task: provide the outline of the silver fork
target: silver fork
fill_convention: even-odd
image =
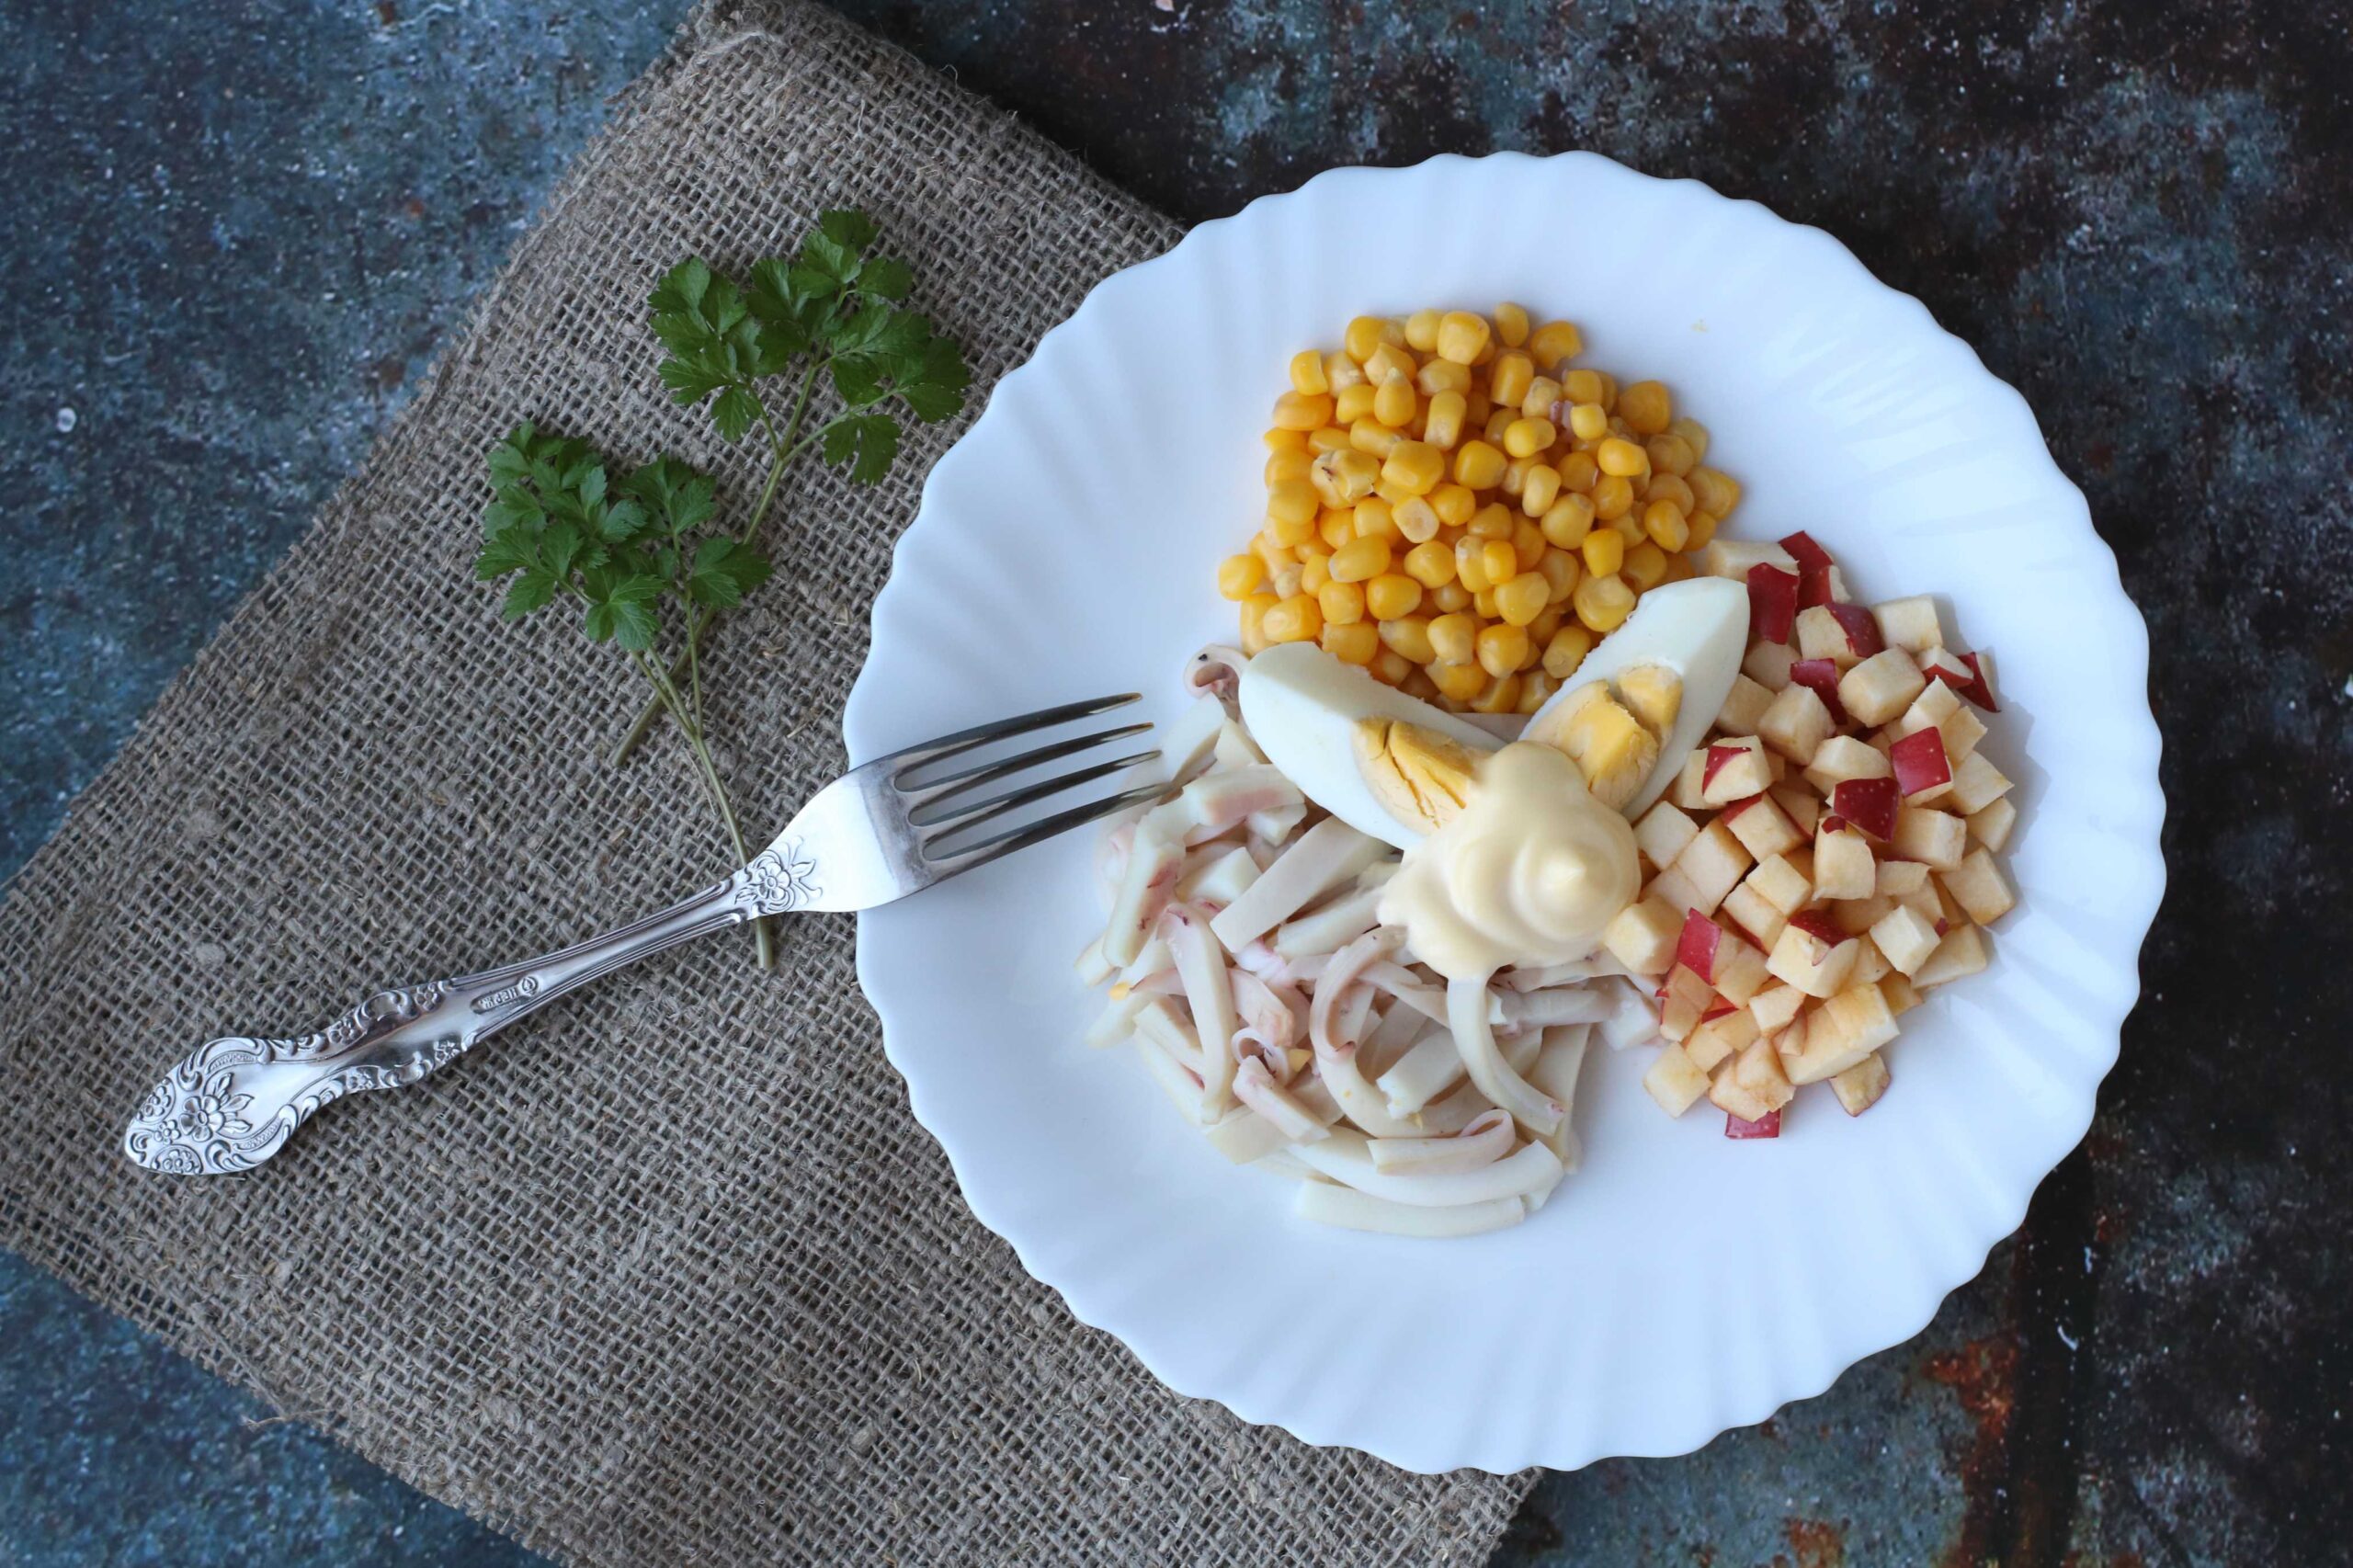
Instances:
[[[411,1085],[490,1035],[581,985],[668,948],[761,917],[809,910],[856,911],[879,905],[1155,796],[1163,787],[1147,784],[977,838],[972,831],[1051,796],[1155,758],[1157,750],[1118,757],[974,800],[973,791],[1150,729],[1141,722],[1051,742],[1020,755],[918,780],[915,776],[991,744],[1100,714],[1139,699],[1130,693],[1062,706],[949,734],[858,766],[812,798],[776,839],[733,876],[663,911],[556,952],[475,974],[379,992],[320,1032],[294,1039],[231,1037],[210,1040],[176,1064],[148,1096],[126,1131],[125,1153],[142,1167],[177,1175],[247,1171],[275,1154],[311,1115],[345,1094]]]

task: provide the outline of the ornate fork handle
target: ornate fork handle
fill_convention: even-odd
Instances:
[[[171,1174],[222,1174],[247,1171],[275,1154],[299,1127],[321,1108],[347,1094],[411,1085],[499,1029],[600,976],[666,949],[763,915],[785,913],[809,903],[808,864],[771,848],[728,880],[657,914],[549,955],[479,973],[379,992],[320,1031],[297,1038],[230,1037],[210,1040],[179,1062],[148,1096],[125,1132],[125,1153],[138,1165]]]

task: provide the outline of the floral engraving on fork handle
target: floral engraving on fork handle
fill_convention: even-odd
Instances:
[[[740,874],[745,892],[760,915],[780,915],[803,906],[823,891],[815,881],[816,863],[803,854],[801,839],[791,839],[767,848],[750,861]]]
[[[431,1016],[455,996],[455,987],[438,982],[374,994],[321,1031],[297,1038],[228,1037],[212,1040],[184,1060],[152,1091],[125,1132],[124,1151],[137,1165],[173,1175],[225,1174],[249,1170],[272,1156],[313,1113],[345,1094],[411,1084],[461,1053],[472,1042],[463,1007],[451,1006],[443,1021]],[[322,1075],[315,1068],[334,1057],[364,1051],[369,1059]]]

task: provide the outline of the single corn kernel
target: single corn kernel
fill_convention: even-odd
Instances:
[[[1276,427],[1304,432],[1318,428],[1331,418],[1334,405],[1333,399],[1326,394],[1305,394],[1296,392],[1287,392],[1278,398],[1275,404],[1272,422]]]
[[[1251,543],[1251,551],[1259,557],[1270,572],[1279,565],[1296,561],[1291,549],[1276,538],[1270,528],[1262,528],[1259,533],[1254,535]]]
[[[1377,629],[1368,622],[1356,622],[1335,625],[1327,620],[1319,636],[1320,645],[1343,662],[1360,666],[1370,666],[1381,651]]]
[[[1393,572],[1376,576],[1364,585],[1364,601],[1368,612],[1374,619],[1390,620],[1410,614],[1419,607],[1424,594],[1423,585],[1412,576]]]
[[[1491,347],[1491,328],[1486,320],[1470,312],[1449,312],[1441,318],[1435,349],[1440,358],[1464,365],[1475,364]]]
[[[1331,510],[1322,513],[1317,532],[1326,551],[1336,551],[1356,538],[1353,508]]]
[[[1383,460],[1404,437],[1397,429],[1381,424],[1375,418],[1369,415],[1351,423],[1348,433],[1349,444],[1357,449]]]
[[[1402,427],[1411,422],[1418,408],[1418,399],[1410,381],[1402,374],[1392,373],[1380,385],[1373,399],[1372,414],[1381,423],[1392,428]]]
[[[1597,518],[1602,521],[1613,521],[1627,515],[1634,504],[1634,492],[1631,482],[1623,476],[1606,474],[1597,480],[1590,492],[1590,497]]]
[[[1313,349],[1299,352],[1293,356],[1289,364],[1289,375],[1292,391],[1305,396],[1326,394],[1331,389],[1324,372],[1322,356]]]
[[[1688,473],[1697,461],[1688,443],[1670,433],[1650,437],[1644,444],[1654,474],[1663,474],[1679,477]]]
[[[1562,360],[1574,357],[1583,350],[1580,330],[1569,322],[1555,320],[1538,327],[1529,337],[1527,348],[1535,363],[1548,370],[1555,369]]]
[[[1269,456],[1264,468],[1264,480],[1270,486],[1290,480],[1312,478],[1316,459],[1306,450],[1303,438],[1299,448],[1274,451]]]
[[[1474,491],[1493,487],[1500,482],[1508,460],[1501,450],[1482,439],[1474,439],[1463,443],[1455,452],[1452,471],[1455,481]]]
[[[1594,453],[1603,474],[1631,478],[1648,473],[1648,454],[1639,446],[1622,437],[1611,437],[1601,441]]]
[[[1543,656],[1543,672],[1556,682],[1565,682],[1590,652],[1595,641],[1593,634],[1581,624],[1563,627],[1555,633],[1547,645]]]
[[[1472,595],[1457,577],[1456,581],[1450,581],[1432,589],[1429,595],[1431,604],[1438,611],[1446,614],[1460,613],[1471,608],[1473,602]]]
[[[1348,357],[1360,366],[1370,359],[1380,347],[1387,344],[1403,344],[1403,332],[1396,323],[1381,317],[1366,315],[1354,318],[1348,324],[1344,333],[1343,347]]]
[[[1526,310],[1518,304],[1507,301],[1495,306],[1494,318],[1495,335],[1506,348],[1517,349],[1528,341],[1530,331],[1530,320]]]
[[[1392,553],[1388,541],[1381,538],[1356,538],[1335,549],[1329,569],[1334,581],[1344,584],[1362,583],[1391,570]]]
[[[1702,551],[1712,540],[1720,521],[1714,515],[1704,510],[1696,510],[1688,514],[1687,538],[1685,547],[1686,551]]]
[[[1427,443],[1438,449],[1450,449],[1461,441],[1467,403],[1461,392],[1454,391],[1443,391],[1433,395],[1428,402],[1424,438]]]
[[[1496,488],[1506,497],[1516,500],[1523,494],[1528,474],[1535,467],[1541,465],[1534,456],[1510,459]]]
[[[1516,520],[1510,538],[1520,572],[1531,571],[1547,551],[1548,546],[1538,525],[1524,517]]]
[[[1316,517],[1275,517],[1270,514],[1266,527],[1279,543],[1287,548],[1294,548],[1315,538]]]
[[[1560,459],[1555,465],[1561,475],[1563,491],[1589,494],[1601,477],[1597,464],[1589,451],[1574,451]]]
[[[1499,503],[1492,503],[1479,509],[1465,527],[1467,532],[1480,539],[1508,539],[1514,530],[1514,518],[1509,509]]]
[[[1442,703],[1442,696],[1424,667],[1415,667],[1398,687],[1408,695],[1436,704]]]
[[[1349,387],[1364,383],[1365,380],[1360,365],[1344,352],[1335,351],[1324,356],[1323,360],[1328,391],[1336,395]]]
[[[1257,592],[1267,580],[1267,573],[1265,562],[1256,554],[1243,553],[1227,557],[1221,562],[1217,574],[1218,590],[1223,597],[1238,602],[1248,598]]]
[[[1530,624],[1528,630],[1532,641],[1540,649],[1549,645],[1551,640],[1566,619],[1568,613],[1557,605],[1549,605]],[[1555,552],[1547,560],[1557,558],[1560,552]]]
[[[1495,598],[1495,590],[1493,586],[1473,595],[1473,612],[1483,623],[1494,621],[1500,619]]]
[[[1322,589],[1330,582],[1329,570],[1330,553],[1324,551],[1315,550],[1304,555],[1298,566],[1297,590],[1310,595],[1320,595]]]
[[[1435,350],[1439,329],[1440,313],[1432,308],[1413,312],[1405,320],[1403,330],[1405,345],[1418,353],[1427,355]]]
[[[1623,538],[1612,530],[1597,529],[1588,534],[1583,542],[1581,552],[1586,570],[1594,576],[1602,576],[1616,573],[1623,564],[1626,546]]]
[[[1324,506],[1334,507],[1351,505],[1369,494],[1378,479],[1380,464],[1368,454],[1351,449],[1323,454],[1313,460],[1308,478]]]
[[[1313,486],[1303,479],[1287,479],[1269,485],[1267,494],[1267,517],[1277,523],[1313,517],[1318,508],[1318,498]]]
[[[1565,550],[1579,546],[1592,528],[1595,518],[1594,504],[1588,496],[1575,494],[1566,494],[1558,497],[1541,517],[1540,526],[1544,537],[1549,543]]]
[[[1712,514],[1720,520],[1729,516],[1737,504],[1741,492],[1737,482],[1720,471],[1703,466],[1694,468],[1686,478],[1694,494],[1698,508]]]
[[[1416,496],[1392,506],[1392,513],[1396,532],[1409,543],[1417,545],[1434,539],[1439,530],[1441,522],[1427,498]]]
[[[1517,551],[1508,539],[1484,540],[1479,547],[1482,571],[1491,587],[1506,582],[1518,574],[1519,567]]]
[[[1586,402],[1573,404],[1569,415],[1569,428],[1573,436],[1580,439],[1596,441],[1605,437],[1608,429],[1608,416],[1597,403]]]
[[[1365,591],[1358,583],[1330,580],[1313,596],[1325,625],[1352,625],[1365,619],[1367,606]]]
[[[1600,372],[1590,369],[1575,369],[1568,372],[1562,377],[1563,398],[1574,403],[1591,403],[1603,406],[1606,415],[1606,383]]]
[[[1643,513],[1643,528],[1649,539],[1663,551],[1678,552],[1687,548],[1688,530],[1687,517],[1683,509],[1668,499],[1648,503]]]
[[[1403,377],[1410,385],[1418,369],[1417,363],[1410,352],[1399,345],[1383,344],[1364,363],[1364,370],[1368,381],[1378,388],[1392,379]]]
[[[1361,382],[1338,392],[1334,398],[1334,420],[1341,426],[1351,426],[1358,421],[1373,415],[1378,396],[1378,389],[1369,382]]]
[[[1443,526],[1461,527],[1469,521],[1479,507],[1475,494],[1468,486],[1450,483],[1438,486],[1431,492],[1428,500]]]
[[[1428,664],[1437,657],[1428,620],[1421,617],[1408,616],[1380,622],[1379,635],[1386,647],[1415,665]]]
[[[1647,540],[1628,551],[1622,574],[1638,593],[1646,592],[1665,581],[1667,572],[1668,555],[1657,543]]]
[[[1673,415],[1671,396],[1665,385],[1654,380],[1645,380],[1630,385],[1621,392],[1618,411],[1636,433],[1645,437],[1657,436],[1667,430]]]
[[[1559,605],[1568,600],[1582,574],[1581,557],[1577,551],[1571,550],[1550,550],[1537,562],[1537,569],[1548,584],[1547,607]]]
[[[1522,675],[1519,698],[1515,711],[1522,715],[1531,715],[1540,710],[1557,688],[1552,681],[1540,672]]]
[[[1597,372],[1602,392],[1599,400],[1605,408],[1615,412],[1620,394],[1620,386],[1615,377],[1606,370]]]
[[[1654,472],[1643,490],[1645,502],[1670,501],[1687,514],[1697,507],[1696,494],[1686,480],[1674,474]]]
[[[1628,549],[1648,540],[1643,527],[1639,508],[1630,507],[1627,511],[1616,517],[1608,520],[1608,527],[1620,537]]]
[[[1254,655],[1269,644],[1264,628],[1264,618],[1267,612],[1280,602],[1274,595],[1262,593],[1243,601],[1240,606],[1240,628],[1244,651]]]
[[[1524,628],[1531,624],[1548,605],[1550,594],[1550,584],[1540,572],[1522,572],[1495,590],[1498,610],[1510,626]]]
[[[1483,431],[1493,413],[1492,402],[1483,390],[1472,388],[1465,392],[1466,407],[1465,428]]]
[[[1427,442],[1402,441],[1392,449],[1381,469],[1382,479],[1418,494],[1426,494],[1444,479],[1447,466],[1446,452]]]
[[[1494,678],[1470,704],[1474,711],[1486,714],[1509,714],[1517,711],[1521,691],[1521,678],[1516,673]]]
[[[1304,452],[1307,449],[1306,433],[1279,428],[1269,428],[1262,435],[1262,441],[1270,453],[1291,451]]]
[[[1560,384],[1551,377],[1538,376],[1532,379],[1518,405],[1524,416],[1552,418],[1554,404],[1560,401]]]
[[[1561,492],[1561,480],[1558,471],[1549,465],[1538,463],[1528,470],[1520,494],[1520,508],[1529,517],[1539,517],[1545,514],[1556,501]]]
[[[1688,580],[1696,575],[1697,569],[1689,554],[1671,556],[1668,561],[1665,582],[1670,584]]]
[[[1410,661],[1391,649],[1384,647],[1377,654],[1370,667],[1376,678],[1392,687],[1400,686],[1417,672],[1416,666]]]
[[[1295,595],[1282,599],[1266,610],[1262,621],[1263,633],[1270,642],[1277,643],[1313,641],[1322,631],[1322,618],[1316,600],[1302,595]]]
[[[1534,375],[1533,367],[1528,356],[1513,348],[1497,355],[1490,369],[1488,380],[1489,395],[1495,403],[1518,407],[1524,400]]]
[[[1426,629],[1438,662],[1451,664],[1468,663],[1475,656],[1476,642],[1480,629],[1478,623],[1468,614],[1454,612],[1440,616],[1429,621]]]
[[[1669,432],[1683,440],[1690,448],[1695,464],[1704,460],[1710,441],[1708,429],[1697,421],[1687,417],[1677,417],[1670,422]]]
[[[1492,407],[1489,415],[1482,428],[1482,437],[1490,444],[1501,449],[1506,432],[1520,417],[1516,410],[1507,406]]]
[[[1504,449],[1509,456],[1517,458],[1540,456],[1552,446],[1558,433],[1549,419],[1522,416],[1514,420],[1504,431]]]
[[[1313,453],[1320,454],[1328,451],[1347,449],[1350,444],[1347,430],[1335,426],[1326,426],[1308,434],[1308,449]]]
[[[1579,620],[1595,633],[1606,635],[1622,623],[1634,606],[1636,596],[1634,590],[1621,578],[1614,574],[1589,576],[1581,582],[1572,598]]]
[[[1403,563],[1405,574],[1424,587],[1435,589],[1453,580],[1455,574],[1455,555],[1452,550],[1434,539],[1415,545],[1405,555]]]
[[[1483,552],[1485,541],[1472,536],[1467,536],[1455,546],[1456,581],[1464,590],[1474,595],[1492,586],[1492,580],[1486,573]]]
[[[1354,537],[1381,539],[1392,541],[1400,537],[1391,504],[1377,496],[1370,496],[1356,503],[1351,514]]]
[[[1523,626],[1506,624],[1489,625],[1477,635],[1477,656],[1479,665],[1490,676],[1500,677],[1517,673],[1529,650],[1529,639]]]
[[[1279,598],[1287,598],[1304,592],[1312,593],[1313,589],[1304,586],[1305,566],[1295,562],[1277,567],[1270,575],[1268,590]]]
[[[1440,662],[1426,666],[1426,672],[1441,696],[1459,703],[1467,703],[1475,699],[1486,687],[1490,677],[1476,662]]]
[[[1470,368],[1448,360],[1433,358],[1420,367],[1415,375],[1415,384],[1424,394],[1433,397],[1443,392],[1451,392],[1468,396],[1472,390],[1472,381]]]

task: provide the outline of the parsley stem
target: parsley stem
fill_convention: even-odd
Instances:
[[[763,401],[759,418],[769,445],[772,468],[745,527],[735,536],[739,544],[750,542],[767,517],[783,475],[797,456],[817,438],[817,431],[801,437],[801,433],[818,377],[831,361],[830,357],[814,358],[803,378],[783,433],[779,436]],[[659,695],[644,706],[608,758],[609,767],[624,765],[664,711]],[[688,623],[686,656],[672,665],[668,675],[674,682],[683,673],[693,681],[693,664],[702,636],[718,616],[717,610],[704,606],[692,616]]]
[[[693,722],[676,687],[655,660],[631,650],[631,656],[656,694],[656,701],[667,708],[688,745],[705,786],[716,808],[734,852],[738,868],[748,863],[751,858],[722,783],[699,724]],[[767,920],[756,917],[752,923],[759,967],[767,971],[774,968],[773,942]]]

